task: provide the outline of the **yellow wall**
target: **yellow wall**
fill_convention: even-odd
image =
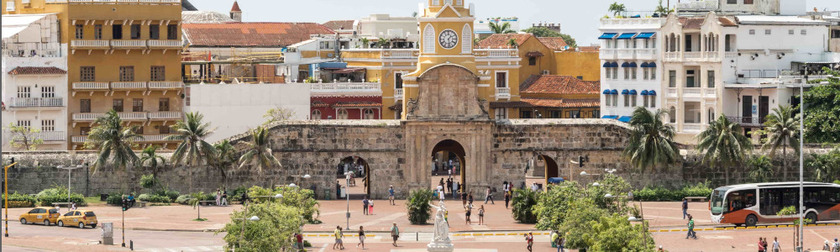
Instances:
[[[547,47],[543,44],[535,37],[531,36],[518,47],[521,60],[520,65],[522,66],[519,71],[519,80],[524,81],[532,75],[540,75],[543,70],[549,70],[550,74],[555,74],[556,70],[553,50]],[[528,52],[537,52],[543,53],[543,57],[537,57],[537,61],[535,65],[530,65],[529,58],[527,55]]]
[[[578,76],[582,76],[585,81],[600,81],[600,61],[598,52],[585,52],[563,51],[561,52],[555,52],[554,56],[556,60],[556,75],[577,77]]]

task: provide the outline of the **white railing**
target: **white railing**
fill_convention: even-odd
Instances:
[[[419,50],[417,49],[387,49],[382,51],[380,58],[386,59],[384,58],[390,59],[413,59],[418,57],[419,55]]]
[[[703,58],[708,61],[719,61],[720,59],[720,52],[716,51],[706,51],[708,52],[703,52]]]
[[[123,120],[146,120],[147,118],[147,112],[121,112],[117,115]]]
[[[698,132],[702,130],[702,125],[698,123],[684,123],[683,126],[683,131],[686,132]]]
[[[12,98],[11,102],[10,107],[60,107],[64,106],[63,103],[63,98],[59,97],[44,98],[38,97],[33,98]]]
[[[142,135],[142,137],[144,138],[136,140],[139,142],[161,142],[166,141],[165,138],[172,135],[166,134],[160,134],[158,135]]]
[[[44,141],[62,141],[66,140],[66,133],[63,131],[40,131],[42,132],[33,133],[35,137]]]
[[[56,43],[6,43],[3,52],[3,56],[14,57],[60,57],[61,55],[60,44]]]
[[[134,48],[143,48],[147,47],[146,42],[145,40],[111,40],[111,45],[116,48],[129,48],[127,47]]]
[[[124,89],[146,89],[147,85],[146,86],[146,82],[112,82],[111,84],[111,88],[115,90]]]
[[[600,57],[600,59],[615,59],[616,57],[616,49],[612,48],[601,48],[599,53]]]
[[[149,112],[148,118],[152,119],[181,119],[182,117],[182,112],[176,111],[159,111],[157,112]]]
[[[773,69],[743,69],[738,71],[738,78],[776,78],[785,73],[791,71],[788,69],[779,69],[781,70]]]
[[[109,88],[109,83],[107,82],[74,82],[72,86],[73,86],[73,89],[84,90],[108,90]]]
[[[635,56],[636,58],[641,59],[655,59],[655,49],[651,48],[647,48],[643,49],[636,49]]]
[[[46,0],[46,3],[50,4],[51,3],[66,3],[69,1],[67,0]]]
[[[601,20],[601,26],[613,26],[617,25],[628,26],[651,25],[659,25],[664,23],[666,19],[664,18],[606,18]]]
[[[664,60],[672,62],[679,61],[681,60],[681,56],[680,52],[665,52],[664,55]]]
[[[72,117],[73,121],[94,121],[101,117],[105,116],[105,113],[74,113]]]
[[[182,41],[178,40],[148,40],[148,46],[152,48],[179,48],[183,47]]]
[[[633,59],[635,56],[635,49],[629,48],[624,48],[620,49],[617,49],[617,57],[620,59]]]
[[[494,96],[498,99],[509,99],[511,96],[510,92],[510,88],[504,87],[506,88],[497,87],[496,90],[496,96]]]
[[[688,87],[683,89],[683,94],[687,95],[691,94],[692,95],[699,95],[701,92],[701,88],[688,88]]]
[[[716,90],[712,88],[709,88],[704,90],[704,96],[707,97],[712,97],[716,96]]]
[[[184,87],[184,86],[183,82],[177,81],[152,81],[148,83],[148,87],[151,89],[180,89]]]
[[[380,83],[358,82],[335,82],[331,83],[310,83],[310,92],[331,92],[354,91],[376,91],[380,90]]]
[[[683,56],[685,60],[690,60],[695,61],[704,59],[703,58],[703,53],[699,52],[684,52]]]
[[[75,143],[82,143],[86,142],[87,138],[87,136],[72,136],[72,142]]]
[[[738,54],[737,52],[726,52],[724,54],[726,59],[727,58],[735,58],[739,55]]]
[[[475,49],[474,51],[474,55],[478,57],[501,58],[519,57],[518,53],[518,49]]]
[[[400,88],[398,88],[394,90],[394,96],[395,100],[400,100],[404,98],[404,89]]]
[[[73,39],[75,40],[71,40],[71,47],[77,47],[96,48],[106,48],[110,47],[109,42],[108,40],[77,40]]]

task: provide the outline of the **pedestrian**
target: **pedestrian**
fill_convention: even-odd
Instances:
[[[222,199],[221,201],[222,205],[227,206],[228,204],[228,202],[227,197],[228,197],[227,193],[226,188],[223,187],[222,194]]]
[[[777,237],[774,237],[774,241],[772,245],[772,248],[773,252],[780,252],[781,250],[780,244],[779,243]]]
[[[470,220],[471,215],[471,211],[472,207],[468,205],[466,208],[465,219],[465,223],[466,225],[470,225],[471,223],[471,218]]]
[[[484,224],[483,220],[485,211],[484,206],[485,205],[481,205],[478,211],[479,219],[479,225],[484,225]]]
[[[452,198],[457,200],[457,194],[459,187],[458,182],[453,180],[452,197]]]
[[[438,195],[440,201],[444,201],[445,199],[445,193],[441,191],[440,192],[439,190]]]
[[[389,200],[391,205],[395,205],[394,198],[394,190],[393,185],[390,185],[389,188],[388,192],[389,194]]]
[[[511,196],[509,191],[506,191],[504,196],[505,204],[506,209],[508,209],[509,204]]]
[[[666,250],[664,250],[662,245],[659,245],[658,250],[657,248],[657,252],[663,252]]]
[[[336,199],[342,198],[341,197],[341,193],[340,192],[341,186],[339,182],[338,181],[337,179],[336,184]]]
[[[551,236],[551,243],[552,243],[554,247],[556,247],[558,252],[560,251],[560,247],[559,242],[560,236],[558,232],[556,231],[552,231]]]
[[[833,252],[840,252],[840,240],[839,242],[837,237],[836,239],[835,237],[834,242]]]
[[[392,227],[390,231],[393,241],[392,245],[395,247],[398,247],[397,242],[397,241],[399,237],[399,228],[398,228],[396,223],[394,222]]]
[[[453,186],[453,180],[451,176],[447,179],[446,184],[447,190],[451,193]]]
[[[533,182],[531,188],[532,191],[537,192],[535,191],[539,190],[539,188],[536,182]]]
[[[298,233],[295,233],[296,246],[297,246],[298,251],[305,251],[304,247],[303,238],[302,234]]]
[[[467,203],[467,193],[466,191],[462,189],[461,191],[462,191],[461,195],[462,203],[462,207],[466,207]]]
[[[368,211],[369,199],[368,201],[367,197],[364,197],[363,202],[362,200],[363,206],[363,215],[368,215]]]
[[[827,239],[824,244],[823,249],[825,251],[829,251],[831,250],[830,243]]]
[[[343,250],[344,249],[342,240],[343,236],[341,226],[337,226],[335,230],[334,231],[335,242],[332,249],[334,250],[337,249]]]
[[[76,204],[75,202],[71,202],[70,209],[71,210],[76,210],[77,208]]]
[[[532,232],[529,232],[529,233],[525,235],[525,237],[527,244],[527,250],[530,252],[532,252],[533,240],[533,236]]]
[[[565,244],[565,237],[562,237],[561,235],[560,240],[558,244],[559,250],[557,251],[561,252],[564,252]]]
[[[762,247],[763,247],[765,251],[768,251],[768,245],[766,237],[763,237],[761,242],[762,243]]]
[[[685,219],[687,215],[688,204],[687,199],[684,198],[683,202],[682,203],[683,219]]]
[[[443,190],[442,187],[446,186],[445,185],[444,178],[440,178],[440,180],[438,186],[442,188],[440,189]]]
[[[763,245],[763,241],[761,237],[759,237],[759,241],[757,245],[758,247],[758,252],[765,252],[765,246]]]
[[[467,199],[469,204],[468,205],[472,206],[474,201],[473,194],[472,196],[472,191],[470,191],[468,195],[468,198]]]
[[[491,187],[488,186],[486,190],[486,195],[484,203],[485,205],[489,201],[493,204],[495,204],[492,198],[492,192]]]
[[[693,229],[694,229],[694,221],[691,215],[688,215],[689,222],[688,223],[688,231],[686,239],[692,238],[697,239],[696,234]]]
[[[221,190],[219,190],[221,189],[217,190],[217,192],[215,196],[215,204],[216,206],[220,206],[221,204]]]
[[[372,215],[373,213],[373,209],[374,205],[372,200],[369,200],[369,204],[368,215]]]
[[[366,236],[365,238],[365,233],[363,229],[363,226],[360,226],[359,229],[359,242],[356,247],[358,248],[360,244],[361,245],[363,250],[365,249],[365,245],[364,243]]]

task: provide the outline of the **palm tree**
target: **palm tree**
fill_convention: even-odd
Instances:
[[[623,156],[630,160],[631,164],[643,172],[647,169],[651,169],[678,162],[679,157],[678,148],[673,140],[675,131],[673,127],[662,122],[661,118],[668,113],[659,109],[653,113],[642,107],[637,107],[634,112],[629,123],[632,128],[631,136],[627,146],[623,152]]]
[[[190,174],[189,185],[190,192],[192,192],[192,166],[200,164],[203,162],[211,163],[212,159],[215,154],[215,147],[203,139],[212,133],[209,123],[203,123],[203,115],[196,112],[186,113],[186,120],[178,121],[173,128],[176,130],[177,134],[166,137],[165,140],[170,141],[181,141],[171,156],[171,161],[176,165],[185,164],[191,168],[188,168]]]
[[[613,16],[618,16],[621,12],[625,12],[626,10],[626,8],[624,4],[619,4],[616,2],[615,2],[610,5],[608,10],[613,13]]]
[[[122,121],[116,111],[110,110],[105,116],[98,118],[95,122],[96,126],[91,130],[87,138],[85,145],[86,149],[98,149],[98,156],[90,168],[95,172],[100,168],[110,163],[114,168],[124,170],[130,165],[136,164],[140,160],[132,148],[134,141],[142,139],[142,136],[136,134],[137,126],[123,126]],[[127,185],[127,181],[123,181],[122,185]]]
[[[389,48],[390,42],[390,40],[385,38],[381,38],[381,37],[377,40],[376,44],[378,48]]]
[[[518,45],[515,39],[514,38],[510,38],[512,39],[509,39],[507,45],[512,48],[516,48]]]
[[[159,168],[165,166],[165,158],[162,156],[156,154],[156,151],[159,147],[154,145],[146,148],[141,152],[140,164],[144,166],[148,165],[152,170],[152,174],[155,179],[157,179],[157,175]]]
[[[789,145],[794,149],[795,153],[799,153],[799,125],[800,115],[793,116],[793,110],[791,106],[784,105],[773,109],[773,113],[767,116],[764,124],[765,128],[759,132],[769,135],[762,147],[762,150],[770,149],[770,154],[772,158],[780,146],[782,148],[783,156],[783,178],[786,182],[788,178],[786,149]]]
[[[729,184],[729,170],[732,165],[743,162],[746,153],[753,148],[749,138],[743,135],[743,130],[739,124],[730,121],[722,114],[718,119],[710,123],[707,129],[702,132],[697,136],[698,140],[697,149],[703,153],[703,163],[716,167],[725,166],[725,172],[726,184]]]
[[[235,151],[233,146],[227,139],[214,145],[216,153],[213,164],[219,171],[223,179],[223,183],[226,187],[227,178],[226,173],[227,168],[231,166],[236,160],[235,155],[234,157]]]
[[[247,143],[249,147],[245,148],[246,152],[239,158],[240,168],[256,162],[256,166],[261,173],[263,169],[269,168],[273,165],[282,166],[277,158],[273,155],[270,144],[270,131],[264,127],[258,127],[255,129],[251,130],[251,142]]]
[[[363,38],[359,41],[362,43],[362,48],[369,48],[370,44],[370,42],[368,38]]]
[[[489,27],[491,31],[495,34],[503,34],[516,33],[516,31],[512,30],[511,27],[510,23],[506,22],[502,23],[501,25],[495,22],[489,22]]]
[[[659,0],[659,4],[658,5],[655,9],[654,13],[659,15],[660,16],[666,16],[672,12],[674,11],[671,9],[669,9],[670,6],[667,7],[662,5],[662,0]]]

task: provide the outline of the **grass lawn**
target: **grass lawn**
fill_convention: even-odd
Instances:
[[[99,196],[93,196],[91,197],[85,197],[85,203],[86,201],[89,206],[97,206],[104,205],[107,203],[103,201],[101,201]]]

